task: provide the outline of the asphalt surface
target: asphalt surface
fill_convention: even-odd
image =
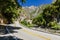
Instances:
[[[16,34],[15,32],[13,33],[2,35],[0,35],[0,40],[1,40],[2,37],[2,40],[5,36],[5,38],[9,38],[9,39],[3,39],[5,40],[15,40],[17,39],[13,39],[16,38],[18,39],[16,40],[60,40],[60,36],[55,35],[42,32],[37,31],[27,28],[24,27],[24,26],[16,24],[12,25],[8,25],[14,27],[18,27],[19,28],[20,26],[20,29],[16,29],[12,31],[16,31]],[[13,30],[11,29],[7,27],[9,30]],[[12,39],[10,39],[10,37],[12,37]]]
[[[21,28],[23,28],[19,30],[15,30],[19,32],[17,33],[13,34],[17,36],[15,37],[18,37],[19,39],[19,37],[23,39],[26,40],[60,40],[60,36],[55,35],[42,32],[40,32],[27,28],[24,27],[20,25]],[[19,35],[20,35],[21,36],[19,36]]]

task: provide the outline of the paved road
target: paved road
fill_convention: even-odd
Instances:
[[[41,32],[35,31],[31,29],[23,27],[24,26],[16,24],[11,26],[15,26],[19,25],[17,26],[22,28],[18,30],[13,30],[18,32],[16,33],[6,34],[9,35],[10,35],[14,36],[18,38],[20,38],[24,40],[60,40],[60,36],[50,34]],[[0,36],[4,36],[4,35],[0,35]],[[6,36],[6,35],[5,35],[5,36]]]

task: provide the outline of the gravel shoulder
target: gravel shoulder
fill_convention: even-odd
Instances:
[[[34,30],[47,33],[56,35],[60,36],[60,30],[56,30],[48,28],[43,28],[37,27],[39,28],[34,27],[30,29]]]

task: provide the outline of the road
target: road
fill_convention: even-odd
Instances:
[[[16,36],[14,37],[21,38],[23,40],[60,40],[60,36],[55,35],[46,33],[33,30],[25,27],[21,25],[19,25],[15,24],[17,25],[11,25],[14,26],[18,27],[17,26],[22,28],[18,30],[13,30],[18,32],[16,33],[6,34],[5,37],[7,35]],[[0,35],[1,36],[3,36],[5,35]]]

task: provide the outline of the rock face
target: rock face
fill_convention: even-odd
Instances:
[[[40,6],[38,7],[34,6],[26,7],[22,7],[23,11],[20,13],[20,21],[26,20],[25,21],[31,24],[32,23],[32,19],[38,15],[42,12],[44,12],[42,10],[44,9],[45,5],[44,6]]]
[[[23,10],[20,14],[20,16],[21,20],[26,19],[30,19],[31,18],[33,13],[31,13],[37,9],[37,7],[33,6],[29,6],[31,7],[22,7]]]
[[[21,21],[23,19],[31,19],[38,15],[40,13],[41,13],[45,6],[44,4],[44,6],[40,6],[38,7],[34,6],[26,7],[22,7],[23,10],[20,14]]]
[[[44,4],[39,6],[38,7],[34,6],[33,5],[28,7],[26,6],[27,7],[22,7],[23,11],[22,13],[21,11],[21,14],[23,17],[24,20],[25,18],[29,19],[38,15],[40,14],[38,13],[44,12],[42,10],[47,6],[51,4]],[[56,0],[52,0],[52,3],[56,2]]]

